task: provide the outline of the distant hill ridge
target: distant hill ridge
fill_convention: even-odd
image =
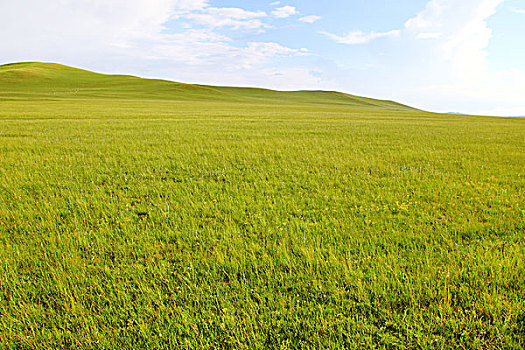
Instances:
[[[55,99],[82,99],[89,98],[149,100],[196,101],[207,101],[270,104],[293,104],[336,105],[360,108],[403,111],[418,111],[417,109],[391,101],[373,99],[332,91],[279,91],[257,88],[224,87],[187,84],[164,80],[139,78],[134,76],[102,74],[54,63],[26,62],[0,65],[0,100]]]

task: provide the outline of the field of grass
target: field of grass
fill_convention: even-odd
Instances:
[[[59,65],[29,64],[0,66],[0,349],[370,349],[521,349],[525,347],[525,120],[429,114],[394,103],[329,92],[278,93],[266,90],[204,87],[118,76],[103,76]]]

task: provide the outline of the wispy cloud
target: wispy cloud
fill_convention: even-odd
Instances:
[[[521,14],[525,14],[525,10],[521,9],[514,9],[513,11],[516,13]]]
[[[36,58],[40,60],[57,61],[72,65],[95,61],[101,57],[119,57],[120,67],[126,62],[145,62],[149,60],[176,64],[180,67],[218,67],[231,71],[262,65],[272,58],[305,55],[304,51],[270,41],[236,42],[222,29],[250,31],[268,27],[265,19],[269,15],[263,11],[249,11],[241,8],[211,7],[207,0],[130,0],[112,3],[101,2],[99,7],[92,6],[92,1],[66,2],[59,0],[49,0],[45,5],[38,0],[28,0],[36,12],[29,14],[26,10],[27,4],[16,3],[8,4],[0,3],[0,21],[4,29],[0,32],[0,40],[3,44],[0,59],[9,61]],[[168,33],[165,28],[170,21],[177,21],[184,28],[176,33]],[[37,26],[46,27],[46,31],[34,32],[27,27],[27,22]],[[20,40],[13,39],[13,33],[20,35]]]
[[[193,21],[198,24],[210,27],[222,27],[227,26],[233,29],[257,29],[265,26],[265,24],[259,19],[268,16],[264,11],[249,11],[239,8],[224,8],[208,7],[202,9],[199,11],[194,11],[179,15],[178,18],[181,18]]]
[[[291,6],[287,5],[279,8],[276,8],[273,12],[272,10],[272,15],[273,15],[278,18],[287,18],[298,13],[296,7]]]
[[[164,1],[154,0],[153,3],[157,2],[160,3],[164,3],[172,6],[173,9],[178,12],[185,11],[201,10],[209,5],[209,0],[179,0],[171,1],[171,5],[169,1]]]
[[[394,30],[386,32],[374,32],[374,31],[366,33],[358,30],[349,33],[345,35],[340,36],[335,34],[322,31],[320,33],[339,43],[344,44],[353,45],[364,44],[368,43],[373,40],[381,38],[398,36],[401,32],[398,30]]]
[[[321,17],[316,15],[309,15],[311,16],[307,16],[299,18],[299,21],[306,23],[312,24],[313,23],[321,19]]]

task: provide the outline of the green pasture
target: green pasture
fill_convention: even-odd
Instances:
[[[403,105],[333,92],[289,92],[190,85],[122,76],[107,76],[57,65],[29,63],[0,66],[0,349],[521,349],[525,347],[525,119],[479,117],[430,114]]]

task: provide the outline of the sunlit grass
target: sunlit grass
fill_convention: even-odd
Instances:
[[[0,349],[90,348],[111,349],[172,348],[402,348],[522,348],[525,344],[525,120],[444,116],[415,112],[366,109],[337,105],[313,106],[290,103],[276,108],[271,103],[195,102],[87,98],[50,101],[0,100]]]

